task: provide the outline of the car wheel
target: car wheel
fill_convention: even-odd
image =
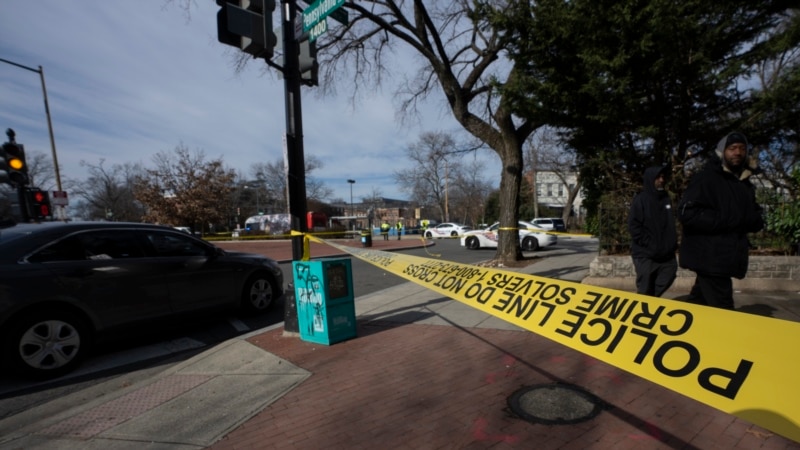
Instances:
[[[451,237],[456,237],[458,236],[458,232],[454,231],[451,232]]]
[[[522,250],[525,251],[532,252],[538,250],[539,246],[538,239],[532,236],[528,236],[523,239],[522,244]]]
[[[87,352],[90,345],[89,329],[78,315],[67,311],[57,311],[35,313],[18,319],[11,319],[15,322],[4,337],[4,357],[13,371],[23,376],[38,379],[47,379],[61,376],[75,369]]]
[[[241,306],[245,313],[250,314],[259,314],[267,311],[273,304],[279,290],[270,276],[265,273],[258,273],[251,276],[247,281],[244,286],[242,301]]]
[[[480,248],[480,242],[478,238],[474,236],[469,236],[466,240],[465,244],[466,248],[471,250],[475,250]]]
[[[426,238],[432,238],[433,236],[431,232],[426,232],[425,235]]]

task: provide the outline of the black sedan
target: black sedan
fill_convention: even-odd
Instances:
[[[186,233],[168,227],[134,223],[94,222],[22,224],[0,229],[0,353],[3,366],[27,377],[50,378],[62,375],[74,369],[96,340],[135,325],[184,314],[237,308],[248,313],[264,313],[283,293],[283,275],[276,261],[260,255],[228,252]]]

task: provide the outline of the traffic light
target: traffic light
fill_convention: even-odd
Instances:
[[[15,134],[12,129],[8,129],[6,134],[10,140],[3,144],[2,148],[0,164],[0,183],[5,184],[9,184],[20,187],[25,186],[28,182],[28,169],[25,158],[24,146],[15,142]]]
[[[221,8],[217,14],[218,39],[220,43],[237,47],[249,54],[266,59],[271,59],[274,54],[274,48],[277,43],[277,38],[273,30],[272,15],[276,5],[275,0],[217,0],[216,2]]]
[[[49,218],[52,214],[49,196],[46,191],[44,191],[38,188],[28,188],[26,191],[26,202],[29,219],[40,221]]]
[[[319,65],[317,59],[317,52],[316,43],[306,38],[306,40],[299,42],[299,69],[301,76],[301,82],[308,86],[318,86],[318,79]]]

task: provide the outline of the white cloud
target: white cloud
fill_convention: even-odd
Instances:
[[[83,179],[86,173],[79,161],[116,163],[141,162],[148,166],[154,153],[171,150],[182,143],[191,149],[202,149],[209,158],[223,157],[226,164],[247,174],[252,163],[277,160],[282,154],[282,135],[285,129],[283,79],[263,74],[258,61],[253,61],[241,75],[234,74],[229,53],[216,39],[216,3],[209,1],[195,1],[189,21],[176,5],[157,0],[123,2],[99,0],[64,1],[50,0],[4,0],[0,5],[0,57],[34,69],[43,66],[62,178]],[[431,104],[422,126],[399,128],[391,96],[377,93],[353,108],[345,97],[320,99],[304,87],[303,104],[305,154],[319,157],[325,166],[313,174],[328,184],[339,198],[350,199],[348,178],[357,180],[352,192],[356,200],[378,187],[386,197],[405,198],[392,179],[393,171],[408,166],[401,149],[418,139],[420,132],[434,130],[461,132],[454,120],[441,112],[441,105]],[[0,128],[15,128],[17,139],[30,151],[51,152],[39,74],[0,62]],[[496,158],[486,154],[491,169],[488,174],[500,173]]]

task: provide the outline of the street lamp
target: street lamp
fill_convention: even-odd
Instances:
[[[352,194],[353,185],[356,181],[353,179],[348,179],[347,181],[350,185],[350,196],[351,216],[355,217],[355,214],[353,204],[353,192]],[[355,222],[353,222],[353,229],[355,229]]]
[[[43,93],[44,104],[51,146],[56,182],[58,191],[62,192],[62,187],[58,161],[57,156],[53,130],[47,94],[43,69],[41,65],[36,69],[1,58],[0,61],[29,71],[34,72],[39,74]],[[62,219],[64,218],[64,206],[59,207],[60,214]]]
[[[61,181],[53,132],[46,89],[45,80],[42,66],[36,69],[20,64],[1,58],[0,61],[1,61],[14,66],[34,72],[39,74],[42,87],[46,116],[48,127],[55,173],[56,177],[57,187],[60,192],[62,190]]]

